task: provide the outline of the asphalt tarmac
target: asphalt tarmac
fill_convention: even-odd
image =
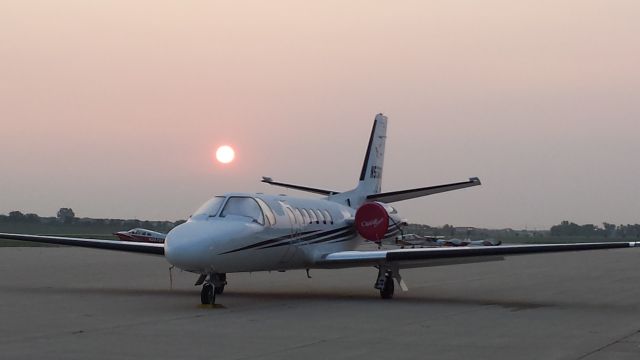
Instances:
[[[381,300],[373,285],[377,271],[373,268],[313,271],[309,280],[304,271],[243,274],[228,274],[229,285],[214,307],[200,305],[199,287],[193,287],[196,275],[173,270],[173,286],[170,290],[169,265],[160,257],[76,248],[0,248],[0,359],[431,359],[640,359],[640,248],[572,253],[517,256],[498,262],[405,270],[403,276],[410,290],[403,294],[397,286],[394,300]]]

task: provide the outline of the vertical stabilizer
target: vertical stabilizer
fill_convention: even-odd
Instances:
[[[386,139],[387,117],[382,114],[378,114],[375,118],[370,137],[358,184],[357,190],[364,195],[376,194],[381,192],[381,185],[383,169],[385,145]]]
[[[378,114],[375,118],[360,175],[358,184],[355,189],[336,195],[330,197],[332,201],[344,202],[350,206],[356,208],[366,201],[366,196],[380,193],[382,180],[387,124],[387,117],[382,114]]]

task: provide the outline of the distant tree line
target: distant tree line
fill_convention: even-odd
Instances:
[[[38,215],[34,213],[27,213],[25,214],[19,211],[10,211],[8,216],[0,215],[0,220],[7,220],[15,222],[23,222],[38,223],[43,221],[43,219],[52,219],[50,218],[42,218]],[[60,208],[57,214],[56,218],[59,222],[67,224],[73,223],[76,218],[74,211],[70,208]]]
[[[515,230],[510,228],[500,229],[491,229],[471,227],[459,227],[448,224],[438,227],[419,224],[408,224],[403,230],[405,234],[411,233],[426,236],[442,236],[446,238],[460,238],[481,239],[491,238],[512,241],[517,241],[532,242],[541,241],[545,239],[550,240],[557,239],[571,241],[569,238],[589,238],[612,239],[622,239],[629,238],[640,239],[640,224],[617,225],[605,222],[600,226],[592,224],[579,225],[575,223],[563,220],[560,224],[552,226],[549,230]]]
[[[0,224],[47,225],[49,228],[54,227],[77,228],[75,227],[94,228],[105,228],[105,227],[123,230],[127,230],[139,227],[162,232],[167,232],[172,228],[184,222],[184,220],[174,222],[170,221],[155,221],[132,219],[120,219],[82,218],[78,218],[75,213],[71,208],[60,208],[55,217],[42,217],[34,213],[23,213],[19,211],[12,211],[7,215],[0,215]]]
[[[640,224],[617,225],[605,222],[600,226],[592,224],[579,225],[568,221],[563,221],[558,225],[551,226],[550,233],[553,236],[576,236],[593,237],[616,238],[640,238]]]

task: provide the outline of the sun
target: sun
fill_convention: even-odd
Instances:
[[[235,152],[232,147],[231,147],[227,145],[223,145],[218,148],[216,152],[216,159],[221,163],[225,164],[229,163],[233,161],[235,156]]]

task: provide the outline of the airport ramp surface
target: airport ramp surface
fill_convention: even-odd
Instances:
[[[0,352],[2,359],[174,359],[178,358],[201,359],[379,359],[640,359],[640,256],[636,251],[612,250],[513,257],[501,262],[406,270],[402,274],[410,289],[407,293],[397,292],[394,300],[381,300],[373,285],[376,275],[375,268],[311,271],[312,279],[307,279],[304,271],[277,273],[230,274],[228,286],[215,307],[200,306],[199,287],[193,287],[196,275],[173,270],[173,289],[169,288],[169,264],[159,257],[76,248],[0,248]]]

